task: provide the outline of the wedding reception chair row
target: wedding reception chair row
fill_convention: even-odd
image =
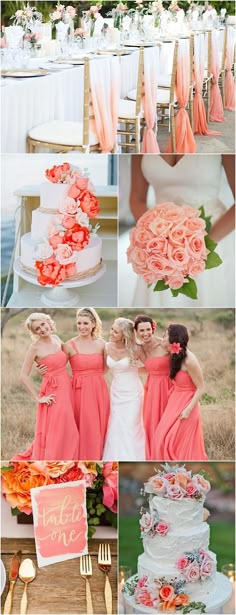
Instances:
[[[27,141],[29,153],[35,153],[36,147],[44,147],[61,152],[71,151],[75,150],[83,153],[98,152],[108,153],[115,150],[116,146],[116,132],[118,117],[118,104],[120,88],[120,65],[117,57],[113,57],[109,59],[105,58],[94,59],[91,61],[86,57],[84,61],[83,98],[83,121],[68,121],[56,120],[44,123],[31,129],[28,135]]]

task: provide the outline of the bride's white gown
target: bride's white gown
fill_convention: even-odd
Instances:
[[[187,204],[198,209],[203,204],[207,215],[211,215],[214,224],[234,202],[222,163],[221,155],[184,155],[173,168],[159,155],[144,155],[142,159],[142,172],[148,183],[155,189],[155,204],[170,201],[180,205]],[[205,271],[196,278],[196,282],[198,289],[198,300],[191,300],[183,295],[173,298],[170,291],[153,292],[152,288],[148,288],[143,280],[133,272],[131,265],[127,263],[126,250],[129,244],[128,232],[119,239],[119,306],[152,307],[234,307],[234,232],[218,243],[217,251],[224,263],[217,268]]]
[[[103,455],[104,460],[124,460],[128,461],[145,460],[145,437],[142,418],[143,392],[143,386],[138,374],[138,368],[129,365],[129,358],[125,357],[117,361],[113,360],[108,354],[107,359],[107,364],[113,373],[113,377],[110,390],[110,416]]]

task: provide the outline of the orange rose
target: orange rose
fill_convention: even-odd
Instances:
[[[176,611],[175,602],[175,600],[170,600],[172,601],[166,601],[160,604],[160,608],[162,612],[166,612],[173,613]]]
[[[180,594],[176,596],[174,600],[175,606],[184,606],[188,604],[190,600],[189,596],[186,594]]]
[[[32,506],[31,502],[30,489],[49,484],[53,482],[36,464],[32,464],[29,462],[12,462],[12,466],[9,466],[10,469],[6,471],[2,470],[1,472],[2,478],[2,493],[12,508],[17,508],[22,512],[29,514],[32,512]]]
[[[188,482],[188,478],[186,474],[181,473],[177,473],[176,476],[176,481],[182,488],[186,489],[187,484]]]
[[[173,599],[174,597],[174,590],[172,586],[170,585],[163,585],[159,592],[159,596],[161,600],[165,601],[169,601]]]

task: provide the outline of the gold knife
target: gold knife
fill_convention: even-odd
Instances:
[[[21,551],[17,551],[19,552],[15,553],[11,560],[9,574],[9,590],[5,601],[4,608],[4,612],[3,610],[4,615],[10,615],[12,608],[12,604],[13,592],[16,581],[18,576],[21,558]]]

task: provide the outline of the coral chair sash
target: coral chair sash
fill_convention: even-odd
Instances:
[[[211,94],[210,115],[210,121],[215,122],[225,122],[223,104],[219,86],[218,82],[219,78],[220,70],[220,61],[221,53],[218,51],[221,47],[221,32],[213,29],[212,34],[212,38],[211,65],[211,71],[213,75],[212,84]]]
[[[188,102],[190,83],[190,39],[180,39],[179,41],[177,65],[176,92],[179,108],[175,119],[176,149],[177,153],[194,153],[196,150],[196,144],[186,109],[186,106]],[[172,152],[172,144],[170,138],[165,149],[166,152]]]
[[[233,66],[234,57],[235,35],[233,27],[229,26],[227,29],[227,38],[226,57],[226,61],[225,66],[226,70],[225,83],[225,109],[232,111],[235,109],[235,85],[233,76],[231,70],[232,64]]]
[[[116,57],[96,60],[90,61],[90,77],[91,97],[95,121],[95,127],[103,153],[111,152],[115,144],[118,115],[118,103],[120,96],[120,90],[121,84],[119,59]]]
[[[144,113],[146,124],[144,131],[142,146],[142,153],[160,153],[154,130],[155,129],[156,111],[157,80],[158,70],[158,51],[157,46],[153,48],[148,48],[144,49],[144,95],[142,98]]]
[[[202,91],[204,76],[205,54],[205,34],[201,33],[194,36],[194,72],[195,90],[195,94],[193,102],[194,118],[194,134],[203,135],[219,135],[222,133],[218,132],[209,130],[207,125],[205,108],[204,103],[202,96]]]

